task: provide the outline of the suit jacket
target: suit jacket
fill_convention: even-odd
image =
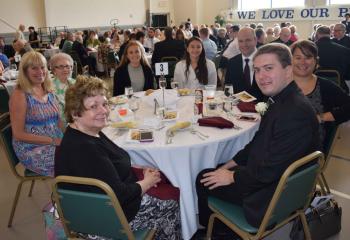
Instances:
[[[347,22],[345,19],[343,22],[342,20],[342,25],[343,23],[346,27],[346,34],[349,34],[350,32],[350,22]]]
[[[320,149],[319,128],[319,124],[315,112],[307,99],[297,86],[295,82],[291,82],[288,86],[283,89],[279,94],[273,97],[274,103],[270,105],[265,115],[263,115],[259,128],[251,142],[244,147],[241,151],[236,154],[233,158],[238,165],[235,169],[234,181],[239,188],[243,197],[243,209],[249,223],[255,226],[259,225],[275,190],[277,184],[284,171],[295,161],[303,157],[312,152]]]
[[[293,43],[293,41],[289,39],[287,42],[283,42],[280,38],[275,39],[277,40],[271,41],[274,43],[281,43],[286,45],[289,46]]]
[[[344,37],[339,40],[335,38],[332,39],[332,41],[345,47],[350,48],[350,37],[345,35]]]
[[[113,96],[120,95],[124,94],[125,88],[125,87],[130,86],[131,86],[131,82],[128,70],[128,65],[123,65],[125,66],[118,67],[115,72],[114,76],[113,95]],[[143,90],[145,91],[149,89],[153,89],[153,79],[154,79],[152,71],[150,67],[142,65],[145,81],[144,88]]]
[[[330,38],[324,37],[317,40],[316,44],[318,48],[319,64],[321,68],[328,68],[337,70],[340,74],[341,78],[341,86],[348,94],[349,90],[344,80],[344,76],[347,72],[349,65],[350,67],[350,49],[333,42]]]
[[[233,85],[234,92],[237,93],[242,91],[246,91],[254,96],[259,100],[257,101],[261,101],[265,98],[263,94],[259,88],[255,80],[255,76],[253,77],[253,81],[251,86],[248,86],[244,78],[243,71],[243,69],[242,54],[238,54],[238,55],[232,58],[228,61],[227,70],[225,77],[225,83],[229,83]]]
[[[185,51],[185,46],[183,41],[172,39],[166,39],[164,40],[159,42],[154,45],[154,49],[152,57],[152,66],[156,63],[161,62],[162,57],[166,57],[173,56],[178,58],[179,60],[183,58]]]

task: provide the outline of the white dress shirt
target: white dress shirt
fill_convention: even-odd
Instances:
[[[228,59],[230,59],[235,56],[241,53],[238,46],[238,38],[235,38],[230,44],[227,48],[223,53],[222,55]]]

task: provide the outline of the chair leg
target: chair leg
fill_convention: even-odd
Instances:
[[[327,194],[331,193],[330,192],[330,189],[325,177],[322,171],[320,174],[320,176],[321,178],[325,188]]]
[[[213,227],[214,222],[215,218],[215,214],[211,214],[211,215],[208,222],[207,230],[207,234],[206,239],[209,240],[211,239]]]
[[[304,234],[306,240],[311,240],[312,238],[311,239],[311,234],[308,226],[305,214],[302,211],[300,214],[300,218],[303,226]]]
[[[17,205],[21,190],[23,182],[22,180],[18,185],[15,197],[13,202],[12,209],[10,215],[9,221],[8,223],[8,227],[11,227],[12,225],[12,223],[14,215]]]
[[[32,191],[35,183],[35,180],[32,180],[31,183],[30,190],[28,196],[29,197],[33,196],[32,195]]]

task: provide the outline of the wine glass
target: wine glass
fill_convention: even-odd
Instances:
[[[165,89],[166,87],[166,79],[164,78],[160,78],[159,81],[159,85],[161,89]]]
[[[129,86],[127,87],[125,87],[125,94],[129,100],[130,99],[131,99],[133,95],[133,88]]]
[[[129,102],[129,109],[133,112],[134,116],[134,119],[136,119],[136,112],[139,108],[139,104],[138,99],[134,98],[131,98]]]
[[[225,84],[224,91],[225,96],[230,97],[232,97],[233,93],[233,88],[232,84]]]
[[[178,82],[173,80],[171,83],[171,88],[177,90],[179,86],[179,83]]]
[[[12,64],[9,66],[9,70],[17,71],[17,65],[16,64]]]

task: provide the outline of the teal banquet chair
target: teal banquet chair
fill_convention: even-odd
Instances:
[[[313,195],[317,179],[324,161],[323,153],[316,151],[298,160],[289,166],[281,177],[261,223],[258,228],[251,226],[246,220],[242,207],[213,197],[208,197],[208,204],[213,213],[210,217],[208,226],[207,235],[208,239],[210,239],[212,232],[214,220],[217,218],[235,232],[243,239],[252,239],[256,240],[261,239],[297,217],[300,217],[304,229],[305,239],[311,240],[311,237],[304,212],[308,206]],[[313,161],[318,161],[314,164],[308,164]]]
[[[119,202],[115,194],[109,185],[102,181],[97,179],[68,176],[59,176],[55,178],[53,186],[53,194],[57,209],[64,228],[67,238],[74,238],[79,233],[91,234],[114,239],[127,239],[131,240],[138,239],[152,239],[154,235],[155,231],[146,229],[134,231],[131,231],[130,227]],[[102,191],[104,193],[94,193],[74,190],[70,190],[66,188],[62,188],[62,184],[71,186],[74,185],[83,185],[93,187]]]
[[[43,176],[29,170],[25,168],[24,174],[19,173],[16,167],[19,163],[19,160],[16,155],[13,149],[12,144],[12,131],[10,123],[9,116],[5,119],[1,120],[1,125],[0,123],[1,131],[0,138],[5,150],[5,154],[7,158],[12,172],[16,178],[20,181],[18,184],[15,197],[13,202],[9,220],[8,223],[8,227],[11,227],[17,205],[21,191],[23,183],[29,181],[31,182],[30,190],[28,196],[31,197],[34,186],[35,180],[46,180],[52,178],[48,176]]]

